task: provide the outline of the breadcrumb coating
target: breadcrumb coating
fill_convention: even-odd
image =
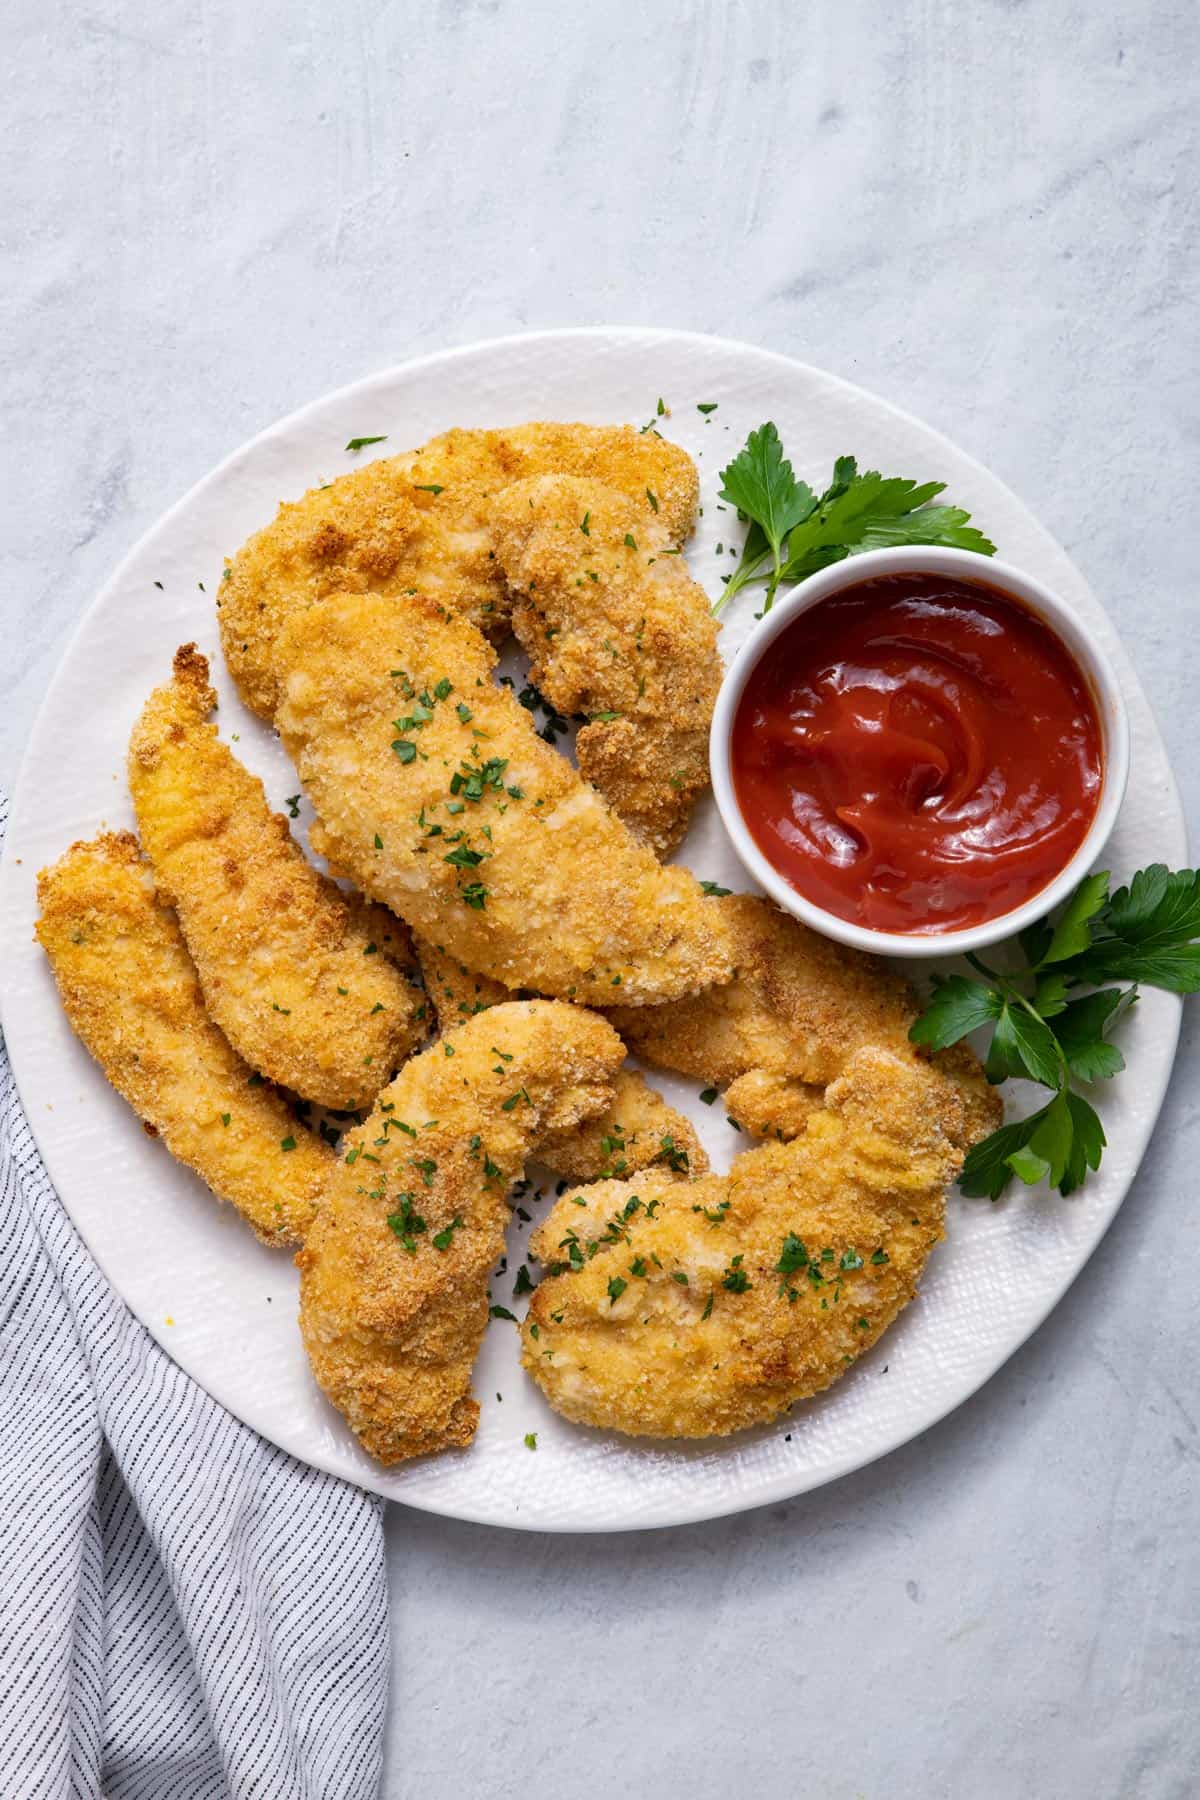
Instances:
[[[200,984],[174,913],[158,896],[134,835],[111,832],[74,845],[38,878],[38,939],[48,955],[70,1024],[110,1082],[175,1158],[193,1170],[218,1196],[234,1205],[266,1244],[285,1245],[301,1242],[334,1161],[329,1147],[298,1124],[281,1097],[242,1061],[205,1010]]]
[[[555,1409],[573,1421],[638,1436],[697,1438],[719,1436],[774,1419],[799,1400],[827,1388],[870,1348],[913,1296],[928,1255],[943,1233],[944,1190],[962,1161],[946,1135],[936,1093],[911,1060],[870,1047],[856,1053],[792,1143],[762,1145],[739,1156],[727,1176],[675,1184],[651,1172],[563,1196],[531,1241],[531,1251],[548,1266],[522,1325],[522,1363]]]
[[[320,841],[337,867],[458,961],[507,986],[596,1005],[620,995],[633,1006],[672,999],[726,978],[731,968],[723,923],[686,870],[662,868],[566,761],[538,737],[529,714],[508,689],[491,681],[495,653],[470,623],[422,597],[342,594],[291,617],[280,636],[278,653],[287,674],[277,724],[324,830]]]
[[[626,495],[596,479],[550,475],[523,481],[498,495],[492,521],[496,553],[511,590],[513,630],[531,659],[530,679],[561,714],[587,716],[575,742],[578,766],[640,840],[662,858],[678,847],[695,801],[709,785],[708,734],[722,672],[715,621],[707,596],[692,578],[668,526]]]
[[[1002,1122],[1002,1104],[968,1045],[930,1059],[908,1041],[908,1031],[919,1010],[911,986],[877,959],[839,945],[815,933],[765,899],[743,894],[708,900],[728,931],[736,973],[732,980],[693,997],[652,1008],[610,1008],[607,1013],[634,1053],[650,1062],[725,1090],[725,1103],[732,1117],[753,1136],[795,1136],[819,1101],[820,1089],[842,1072],[850,1058],[863,1046],[881,1046],[914,1063],[940,1098],[947,1133],[966,1150]]]
[[[238,761],[206,717],[216,703],[206,660],[190,643],[175,652],[173,680],[152,692],[132,734],[127,770],[142,842],[161,892],[174,906],[211,1015],[249,1065],[310,1101],[339,1110],[368,1104],[425,1034],[423,995],[387,954],[389,947],[411,962],[401,925],[389,926],[385,945],[370,936],[371,919],[329,879],[310,865],[282,815],[271,811],[261,782]]]
[[[668,1103],[635,1069],[623,1068],[614,1077],[612,1103],[602,1114],[571,1129],[548,1134],[536,1144],[536,1158],[557,1175],[573,1182],[623,1176],[650,1165],[686,1177],[706,1172],[709,1163],[689,1119]],[[497,982],[472,974],[429,940],[417,938],[415,947],[427,994],[443,1034],[469,1017],[516,997]]]
[[[507,588],[494,559],[488,521],[492,502],[499,490],[523,478],[555,470],[602,480],[631,497],[643,518],[658,518],[676,544],[688,534],[695,516],[699,491],[696,470],[686,452],[653,433],[639,433],[631,427],[535,422],[501,430],[451,430],[414,450],[372,462],[281,507],[274,521],[245,544],[230,564],[218,598],[222,644],[228,664],[246,704],[270,722],[280,698],[273,646],[287,616],[338,591],[401,594],[418,590],[466,616],[498,641],[506,635],[509,613]]]
[[[297,1264],[302,1269],[300,1326],[317,1381],[369,1453],[385,1464],[470,1442],[480,1409],[470,1394],[470,1375],[489,1316],[488,1278],[504,1247],[508,1189],[537,1141],[549,1131],[565,1130],[606,1106],[624,1051],[615,1033],[595,1014],[554,1001],[509,1002],[463,1024],[406,1064],[363,1126],[349,1134],[346,1154],[336,1166]]]

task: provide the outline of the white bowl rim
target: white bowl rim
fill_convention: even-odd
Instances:
[[[979,950],[1009,938],[1048,914],[1068,896],[1099,859],[1118,816],[1129,775],[1130,737],[1126,705],[1114,667],[1090,629],[1043,583],[1005,561],[950,547],[911,545],[878,549],[847,557],[777,596],[771,610],[745,640],[725,674],[714,711],[710,733],[710,760],[714,798],[733,845],[745,868],[775,902],[815,930],[850,947],[886,956],[927,959]],[[821,601],[861,582],[887,574],[939,574],[992,589],[1025,605],[1065,644],[1089,682],[1101,726],[1104,764],[1101,797],[1087,835],[1061,872],[1022,905],[977,925],[955,931],[905,934],[873,930],[831,913],[800,894],[769,861],[748,830],[736,798],[729,755],[732,725],[748,679],[773,641],[794,619]]]

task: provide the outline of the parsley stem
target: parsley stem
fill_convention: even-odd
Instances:
[[[711,609],[714,615],[719,614],[729,600],[744,587],[752,583],[769,579],[761,566],[763,558],[761,554],[748,562],[743,551],[743,556],[721,595],[713,601]]]
[[[780,578],[782,565],[781,560],[781,551],[779,543],[776,539],[772,544],[772,571],[768,584],[767,592],[763,608],[764,615],[771,610]]]

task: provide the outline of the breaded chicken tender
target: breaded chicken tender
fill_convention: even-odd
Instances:
[[[350,1134],[297,1263],[302,1272],[300,1323],[316,1380],[370,1454],[386,1464],[471,1441],[480,1409],[469,1393],[471,1371],[488,1319],[488,1277],[505,1244],[506,1193],[536,1141],[547,1132],[566,1129],[605,1106],[624,1051],[615,1033],[596,1015],[555,1001],[509,1003],[466,1023],[404,1066],[364,1125]]]
[[[288,615],[340,590],[393,595],[419,591],[466,615],[499,642],[507,631],[509,606],[506,586],[493,557],[487,521],[494,494],[519,479],[555,470],[600,479],[633,498],[641,518],[659,518],[674,544],[682,541],[692,526],[698,501],[698,477],[685,451],[655,435],[623,427],[537,422],[502,430],[452,430],[412,451],[378,460],[281,506],[276,520],[249,540],[232,562],[219,594],[221,638],[227,662],[246,704],[270,722],[279,698],[273,644]]]
[[[603,1113],[571,1129],[548,1134],[535,1145],[536,1159],[561,1177],[575,1183],[629,1174],[650,1165],[684,1176],[705,1173],[709,1163],[689,1120],[654,1090],[637,1070],[622,1068],[614,1078],[612,1103]],[[418,937],[415,947],[429,1002],[435,1010],[439,1029],[444,1033],[476,1014],[518,997],[499,983],[473,974],[445,954],[444,947]]]
[[[206,717],[216,703],[206,660],[191,643],[175,652],[173,679],[152,693],[133,731],[128,760],[129,781],[142,843],[162,895],[174,905],[212,1017],[247,1063],[274,1081],[323,1106],[343,1109],[368,1104],[425,1033],[421,992],[371,938],[362,907],[351,904],[334,883],[310,865],[281,815],[271,811],[261,782],[235,758]]]
[[[709,901],[729,932],[735,979],[694,997],[652,1008],[613,1007],[607,1013],[632,1050],[646,1061],[724,1089],[727,1110],[752,1136],[788,1138],[802,1131],[824,1088],[863,1045],[881,1046],[914,1063],[940,1097],[947,1134],[965,1149],[989,1134],[1002,1121],[1002,1103],[967,1045],[929,1060],[908,1041],[908,1031],[920,1008],[908,983],[875,958],[837,944],[813,932],[762,897],[734,895]]]
[[[600,480],[549,474],[521,482],[499,494],[491,515],[496,554],[513,598],[512,627],[531,660],[530,679],[561,714],[588,716],[575,744],[579,767],[639,839],[663,858],[679,845],[696,798],[709,784],[708,734],[722,671],[716,625],[707,596],[690,576],[662,514],[645,518],[644,506]]]
[[[277,722],[323,829],[320,843],[335,866],[454,958],[507,986],[598,1005],[620,996],[633,1006],[680,997],[727,977],[731,969],[723,921],[686,870],[662,868],[567,762],[537,736],[529,714],[508,689],[492,683],[493,650],[469,622],[420,597],[342,594],[290,617],[279,638],[280,664],[287,672]]]
[[[205,1010],[199,982],[173,911],[157,897],[149,867],[141,859],[136,837],[116,832],[74,845],[37,879],[41,913],[36,933],[50,961],[70,1023],[107,1078],[169,1152],[195,1172],[216,1194],[236,1207],[263,1241],[277,1246],[301,1242],[334,1159],[327,1145],[297,1124],[283,1100],[238,1057]]]
[[[700,1438],[725,1434],[775,1418],[800,1399],[828,1387],[868,1349],[914,1296],[926,1259],[943,1232],[944,1189],[961,1164],[961,1153],[946,1137],[936,1093],[910,1060],[874,1048],[857,1051],[794,1142],[761,1146],[738,1157],[728,1175],[677,1185],[644,1171],[633,1181],[605,1183],[559,1201],[530,1244],[550,1271],[536,1289],[522,1328],[522,1362],[554,1408],[571,1420],[639,1436]]]

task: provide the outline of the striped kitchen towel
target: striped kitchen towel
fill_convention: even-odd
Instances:
[[[387,1685],[388,1630],[380,1500],[293,1460],[230,1416],[176,1367],[114,1294],[73,1229],[35,1148],[0,1039],[0,1790],[13,1800],[227,1800],[366,1800],[378,1791]]]

